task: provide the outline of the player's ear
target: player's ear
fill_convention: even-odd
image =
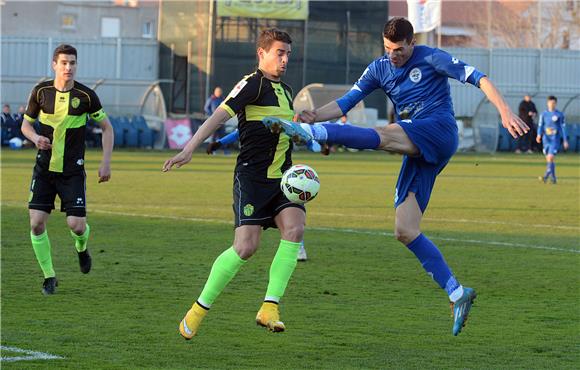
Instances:
[[[416,38],[414,36],[409,45],[411,46],[415,46],[416,42]]]

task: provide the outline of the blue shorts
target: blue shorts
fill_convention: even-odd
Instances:
[[[560,148],[560,139],[551,139],[548,137],[544,135],[542,138],[543,147],[543,151],[544,155],[556,155],[558,152]]]
[[[416,157],[403,156],[403,160],[396,187],[395,198],[395,209],[404,202],[409,192],[415,193],[420,209],[424,213],[427,207],[436,177],[443,169],[456,151],[458,146],[458,131],[454,117],[449,115],[441,115],[423,119],[404,120],[397,122],[403,129],[414,144],[418,147],[420,154]]]

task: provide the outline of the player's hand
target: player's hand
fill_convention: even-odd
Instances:
[[[38,136],[34,142],[34,143],[38,149],[43,150],[50,150],[52,147],[51,143],[49,138],[42,136],[38,135]]]
[[[111,176],[111,171],[110,164],[108,163],[101,163],[100,168],[99,166],[98,174],[99,178],[98,183],[106,182],[110,180]]]
[[[569,143],[567,141],[563,141],[563,144],[564,150],[568,150],[569,146]]]
[[[162,171],[165,172],[169,171],[175,165],[177,169],[191,161],[192,156],[191,152],[182,151],[172,158],[166,161],[165,162]]]
[[[212,142],[207,146],[206,151],[207,154],[210,155],[212,154],[221,147],[221,143],[218,141],[214,142]]]
[[[536,136],[536,141],[537,143],[541,143],[541,136],[539,135]]]
[[[308,123],[314,123],[316,120],[316,112],[314,111],[309,110],[305,110],[300,113],[299,115],[299,119],[301,122]]]
[[[512,111],[508,109],[507,112],[501,114],[502,122],[503,127],[507,129],[511,135],[515,138],[525,135],[529,131],[529,127],[516,115]]]

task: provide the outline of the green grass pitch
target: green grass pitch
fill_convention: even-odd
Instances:
[[[451,335],[452,322],[446,296],[425,273],[412,254],[392,237],[394,211],[391,204],[401,157],[382,153],[342,153],[327,157],[299,152],[293,161],[315,167],[321,179],[321,193],[309,206],[305,241],[310,260],[298,265],[280,307],[288,331],[274,335],[255,325],[254,318],[266,289],[269,265],[280,239],[275,229],[264,232],[260,249],[220,296],[194,339],[186,342],[178,335],[177,325],[202,288],[214,258],[232,243],[232,173],[236,156],[196,154],[189,165],[165,174],[160,171],[163,161],[175,153],[114,152],[112,182],[97,185],[98,152],[87,152],[89,222],[93,228],[89,246],[93,256],[93,271],[87,275],[79,273],[76,253],[62,214],[54,211],[48,225],[53,249],[53,259],[60,283],[56,296],[45,297],[40,293],[42,277],[30,244],[26,201],[35,151],[2,151],[1,345],[57,355],[63,359],[1,362],[6,369],[27,368],[217,368],[275,369],[324,368],[483,368],[487,369],[580,368],[580,156],[558,155],[556,169],[560,182],[556,187],[537,182],[546,167],[541,155],[485,155],[457,154],[439,178],[423,223],[423,232],[437,243],[461,283],[476,288],[479,295],[465,331],[456,338]],[[2,350],[2,357],[10,358],[20,354]]]

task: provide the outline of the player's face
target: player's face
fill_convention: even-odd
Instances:
[[[55,72],[56,78],[62,81],[67,82],[74,80],[76,73],[77,65],[76,60],[76,56],[67,54],[59,54],[57,60],[52,62],[52,66]]]
[[[413,48],[415,43],[415,38],[409,44],[406,40],[395,42],[390,41],[386,38],[383,38],[385,51],[391,62],[395,67],[401,67],[408,61],[411,56],[413,52]]]
[[[280,41],[274,41],[268,51],[261,48],[258,49],[259,63],[259,68],[270,75],[275,78],[279,78],[284,75],[287,69],[290,53],[291,55],[291,45]]]
[[[557,102],[554,100],[548,100],[547,103],[548,108],[550,111],[554,111],[556,108]]]

